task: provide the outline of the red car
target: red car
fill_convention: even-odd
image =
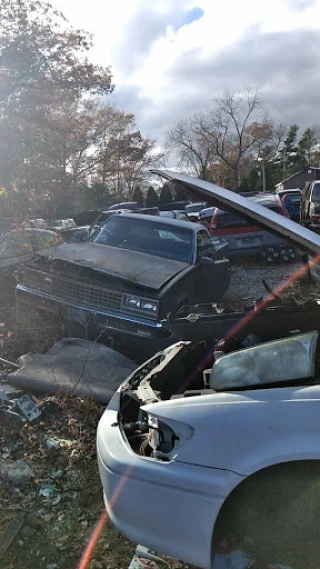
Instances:
[[[278,260],[290,261],[296,258],[296,254],[294,248],[290,246],[282,239],[252,224],[252,221],[248,221],[243,217],[238,216],[232,213],[226,212],[218,208],[214,208],[210,224],[210,232],[213,236],[222,237],[228,240],[230,244],[230,257],[236,257],[248,255],[261,255],[266,261],[271,262]],[[277,194],[258,194],[255,196],[247,198],[289,219],[289,215],[283,203]]]

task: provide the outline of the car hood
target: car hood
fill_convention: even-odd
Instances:
[[[165,283],[190,265],[186,263],[179,261],[158,257],[135,251],[117,248],[102,244],[88,242],[76,244],[71,243],[52,248],[38,253],[41,257],[46,257],[51,260],[65,261],[122,279],[144,287],[159,290]]]
[[[151,172],[162,176],[168,180],[180,182],[184,184],[197,199],[205,200],[212,205],[221,209],[244,216],[248,220],[252,221],[257,225],[281,237],[286,239],[295,247],[306,250],[313,254],[320,255],[320,235],[317,234],[301,226],[297,223],[289,219],[234,192],[223,188],[209,182],[176,172],[168,170],[156,169],[152,169]]]

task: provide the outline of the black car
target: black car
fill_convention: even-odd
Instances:
[[[170,333],[162,327],[161,320],[171,313],[190,303],[219,301],[228,288],[230,280],[230,263],[228,259],[228,242],[211,237],[206,228],[194,223],[140,214],[128,213],[112,216],[84,243],[66,244],[43,253],[25,269],[23,281],[17,288],[18,309],[32,310],[36,307],[47,313],[52,313],[62,320],[81,324],[87,336],[96,338],[105,332],[112,345],[138,359],[144,359],[162,346],[172,343]]]

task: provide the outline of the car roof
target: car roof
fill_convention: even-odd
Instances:
[[[260,194],[246,198],[253,201],[266,207],[278,206],[281,207],[281,203],[280,198],[277,194]]]
[[[122,213],[118,215],[117,214],[116,219],[123,218],[136,219],[142,221],[146,220],[155,223],[177,227],[177,226],[183,228],[188,229],[194,231],[199,229],[203,229],[203,225],[189,221],[185,221],[167,217],[141,214],[129,213]],[[107,219],[106,223],[109,221]]]
[[[123,202],[119,202],[111,205],[106,209],[110,211],[111,211],[114,209],[125,209],[124,205],[125,206],[134,206],[138,205],[138,202],[134,201],[127,201]]]
[[[160,216],[165,217],[166,217],[166,214],[173,214],[182,213],[186,215],[188,215],[188,212],[185,210],[177,209],[173,209],[175,210],[163,210],[159,212]]]
[[[202,205],[207,202],[201,201],[199,202],[191,202],[191,203],[186,205],[186,208],[189,208]]]
[[[291,244],[298,248],[302,248],[311,253],[318,255],[320,254],[320,235],[317,234],[284,216],[279,217],[279,214],[250,199],[245,198],[237,193],[220,187],[212,183],[189,176],[177,172],[165,170],[152,169],[151,172],[159,175],[169,180],[174,180],[182,183],[199,199],[205,199],[221,209],[230,211],[243,216],[263,228],[281,237],[289,240]]]
[[[262,206],[267,208],[278,207],[282,209],[283,211],[283,206],[281,205],[281,201],[279,196],[275,194],[258,194],[258,195],[247,197],[245,199],[254,201],[255,202],[262,205]],[[215,209],[218,210],[218,214],[221,215],[225,214],[229,214],[229,212],[225,210],[222,210],[218,208]]]
[[[267,194],[257,194],[253,196],[247,196],[249,197],[244,196],[246,200],[251,200],[268,208],[277,207],[283,209],[280,198],[277,194],[269,194],[265,193]],[[231,213],[229,211],[220,209],[221,208],[215,208],[219,215],[227,214]]]
[[[57,232],[48,229],[40,228],[36,228],[27,227],[23,228],[19,228],[11,230],[5,234],[7,235],[15,233],[27,232],[28,233],[45,233],[51,235],[59,236]]]

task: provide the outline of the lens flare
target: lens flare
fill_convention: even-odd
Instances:
[[[109,514],[106,510],[102,514],[95,527],[84,551],[78,566],[78,569],[86,569],[91,558],[94,550],[97,544],[102,531],[105,525],[109,518]],[[119,482],[109,502],[109,510],[112,510],[123,488],[131,474],[132,470],[131,465]]]

